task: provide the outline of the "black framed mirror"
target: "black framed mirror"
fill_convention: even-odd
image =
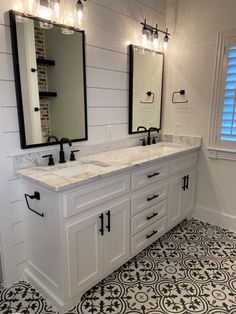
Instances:
[[[144,132],[143,130],[138,131],[138,127],[142,126],[149,130],[150,127],[154,127],[159,130],[161,129],[162,107],[163,80],[164,64],[164,54],[156,51],[133,45],[129,45],[130,56],[129,89],[129,134]]]
[[[55,144],[55,142],[48,143],[49,136],[56,136],[57,138],[68,137],[72,142],[87,140],[87,119],[85,53],[85,32],[68,26],[45,22],[45,20],[32,16],[26,16],[20,12],[10,11],[10,19],[14,69],[19,122],[21,147],[26,148],[50,145]]]

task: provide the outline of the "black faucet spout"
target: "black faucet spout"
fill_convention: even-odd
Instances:
[[[59,158],[59,163],[64,163],[66,162],[65,157],[64,148],[63,150],[63,145],[64,143],[68,143],[70,147],[71,145],[72,147],[72,143],[70,139],[66,138],[61,138],[60,143],[59,141],[60,145]]]
[[[158,134],[159,132],[159,130],[155,127],[150,127],[148,130],[147,145],[151,145],[151,135],[150,135],[152,131],[157,131]]]

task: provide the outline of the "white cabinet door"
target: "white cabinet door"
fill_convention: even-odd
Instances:
[[[69,292],[70,297],[72,297],[91,287],[92,283],[98,282],[103,273],[103,237],[100,232],[101,225],[101,221],[99,218],[99,214],[94,214],[86,218],[77,222],[67,225],[66,229],[67,233],[68,249]]]
[[[127,261],[130,255],[130,202],[128,199],[116,204],[104,211],[105,223],[104,246],[104,273],[107,273],[121,265],[126,261]]]
[[[169,190],[168,213],[168,227],[169,229],[173,227],[183,220],[191,211],[194,205],[195,184],[196,178],[196,170],[187,170],[179,175],[170,180],[169,185]],[[184,177],[185,179],[185,184],[186,186],[184,190]]]

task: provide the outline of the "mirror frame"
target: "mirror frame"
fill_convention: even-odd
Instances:
[[[141,46],[131,44],[130,46],[129,44],[129,134],[131,134],[144,133],[148,131],[133,131],[133,85],[134,79],[133,75],[134,69],[134,50],[135,48],[144,49],[145,51],[154,52],[163,56],[162,80],[161,88],[161,92],[160,113],[160,126],[157,131],[160,131],[162,126],[163,102],[163,95],[164,75],[164,53],[149,49],[141,47]]]
[[[49,23],[48,20],[43,19],[36,16],[25,14],[21,12],[11,10],[9,11],[10,21],[11,40],[12,46],[13,60],[13,64],[15,80],[15,87],[17,104],[19,127],[20,139],[21,147],[22,149],[55,145],[59,144],[56,142],[45,143],[33,144],[26,144],[25,126],[22,93],[20,75],[20,70],[18,50],[17,41],[16,16],[22,16],[20,17],[30,18],[35,20]],[[87,96],[86,73],[86,69],[85,46],[85,31],[67,25],[51,22],[52,25],[65,28],[79,32],[82,34],[83,71],[83,80],[84,86],[83,90],[84,98],[84,117],[85,135],[83,138],[75,139],[71,139],[71,142],[75,142],[84,141],[88,140],[88,132],[87,109]]]

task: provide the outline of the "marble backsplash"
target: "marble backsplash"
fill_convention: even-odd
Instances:
[[[64,144],[64,149],[67,161],[69,158],[70,151],[78,149],[81,150],[75,154],[78,160],[79,156],[83,156],[97,154],[102,152],[115,150],[117,149],[131,147],[135,146],[140,145],[140,139],[145,138],[143,133],[136,136],[120,140],[112,141],[104,143],[91,145],[87,145],[86,143],[78,143],[80,142],[73,143],[73,147],[69,147],[68,144]],[[35,166],[43,166],[47,165],[48,160],[43,158],[44,155],[53,154],[54,160],[56,164],[58,161],[58,157],[59,147],[52,146],[52,150],[48,150],[39,152],[20,154],[12,157],[13,159],[13,165],[15,170]],[[159,134],[159,140],[164,142],[168,142],[182,144],[189,146],[201,146],[201,137],[197,136],[176,135],[170,134]]]

